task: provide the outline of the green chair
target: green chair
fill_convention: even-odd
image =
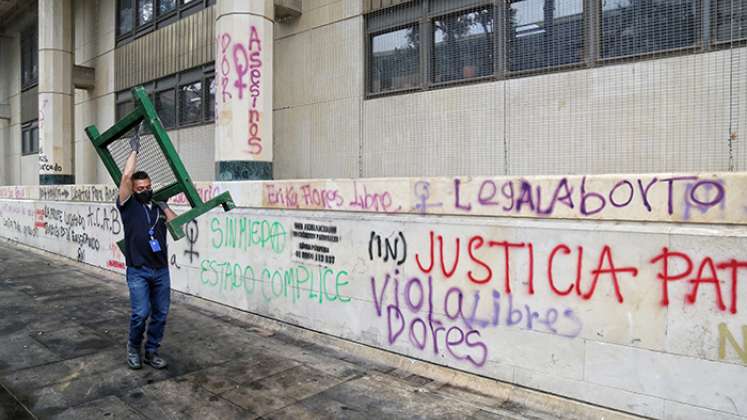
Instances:
[[[207,201],[203,202],[161,122],[147,93],[143,87],[134,87],[132,93],[135,103],[135,109],[125,116],[101,135],[94,124],[84,129],[95,149],[116,185],[120,184],[123,169],[130,151],[129,141],[132,131],[142,123],[147,134],[141,137],[141,144],[137,162],[137,169],[146,171],[150,176],[154,191],[153,200],[166,202],[172,196],[183,193],[192,208],[178,216],[166,225],[174,240],[179,240],[185,236],[184,226],[199,216],[220,205],[226,211],[233,209],[235,205],[229,192],[225,192]],[[124,250],[124,240],[118,242],[120,249]]]

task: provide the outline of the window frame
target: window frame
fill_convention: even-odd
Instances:
[[[215,0],[194,0],[190,3],[184,4],[182,0],[175,0],[175,6],[173,10],[160,14],[160,10],[161,0],[149,0],[153,2],[153,16],[150,22],[140,25],[138,18],[139,7],[142,1],[147,0],[131,0],[133,3],[131,14],[132,24],[132,28],[125,32],[120,33],[121,24],[120,13],[120,8],[122,0],[116,0],[115,7],[116,19],[115,32],[116,46],[118,46],[134,40],[157,29],[167,26],[179,20],[215,4]]]

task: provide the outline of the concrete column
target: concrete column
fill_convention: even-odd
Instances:
[[[72,0],[38,0],[39,18],[39,85],[38,89],[39,95],[39,149],[40,171],[39,179],[41,185],[74,183],[73,106],[73,27]]]
[[[11,38],[5,36],[0,33],[0,161],[7,163],[0,166],[0,185],[7,185],[9,181],[7,169],[10,157],[7,155],[11,152],[8,146],[10,139],[10,87],[10,66],[11,58],[9,55]]]
[[[216,41],[216,131],[215,142],[216,180],[272,179],[273,141],[272,121],[273,117],[273,0],[217,0]]]

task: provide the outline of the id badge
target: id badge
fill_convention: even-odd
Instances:
[[[151,248],[153,252],[160,252],[161,250],[160,244],[159,243],[157,239],[151,239],[149,242]]]

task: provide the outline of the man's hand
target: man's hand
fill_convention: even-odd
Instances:
[[[175,212],[172,211],[166,202],[158,201],[154,201],[154,204],[161,209],[166,217],[167,221],[168,222],[169,222],[177,216]]]
[[[135,170],[136,166],[137,157],[140,147],[140,135],[143,123],[141,122],[134,136],[129,140],[129,144],[132,150],[129,154],[122,175],[120,182],[118,198],[120,206],[132,195],[132,186],[131,177]]]
[[[130,138],[129,143],[131,150],[135,152],[135,153],[139,153],[140,147],[140,134],[142,129],[143,123],[144,122],[141,122],[138,127],[134,136]]]

